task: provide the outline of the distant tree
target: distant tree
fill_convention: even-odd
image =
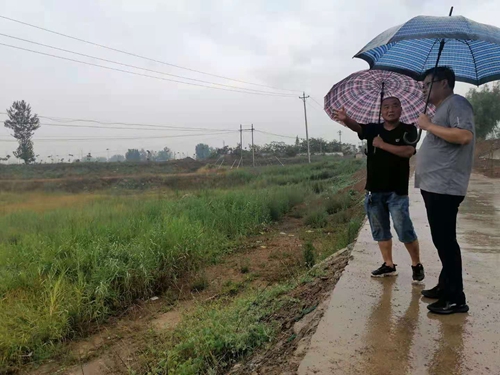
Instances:
[[[19,145],[16,151],[14,151],[14,156],[19,159],[21,159],[27,164],[34,162],[35,158],[33,147],[32,137],[35,131],[40,127],[39,120],[36,114],[32,115],[30,105],[23,101],[15,101],[10,109],[6,109],[9,119],[4,122],[4,126],[14,131],[13,137],[18,141]]]
[[[107,162],[107,158],[105,157],[97,157],[95,158],[91,161],[98,162]]]
[[[484,139],[491,135],[497,135],[499,130],[500,114],[500,82],[496,82],[490,87],[489,85],[485,85],[480,89],[470,89],[466,96],[472,105],[474,110],[476,134],[477,138]]]
[[[128,149],[125,156],[127,162],[128,161],[139,161],[141,160],[141,156],[140,153],[138,149]]]
[[[164,149],[157,152],[155,158],[156,161],[167,161],[171,159],[172,159],[173,155],[172,151],[167,147],[164,147]]]
[[[296,147],[300,147],[300,143],[298,135],[296,136],[295,145]]]
[[[109,160],[111,162],[122,162],[126,160],[125,157],[125,156],[118,154],[112,156],[111,157]]]
[[[299,148],[294,145],[287,145],[287,146],[285,150],[285,155],[289,157],[293,157],[297,156],[299,150],[297,149]]]
[[[225,147],[220,148],[216,148],[212,150],[211,157],[216,157],[218,156],[232,154],[234,150],[230,147],[227,145],[223,146]]]
[[[327,147],[327,152],[342,152],[342,145],[336,140],[332,140],[330,143],[329,141],[326,147]]]
[[[196,158],[202,160],[208,158],[210,155],[211,151],[210,147],[206,144],[200,143],[196,145],[195,150],[196,154]]]
[[[140,155],[140,161],[146,161],[148,160],[148,156],[149,156],[147,151],[143,149],[142,149],[139,151]]]

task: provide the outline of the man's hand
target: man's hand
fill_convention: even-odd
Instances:
[[[381,138],[379,134],[378,136],[373,139],[372,145],[375,147],[382,149],[385,143],[382,138]]]
[[[348,118],[347,114],[344,107],[340,108],[342,109],[335,110],[333,111],[334,117],[334,118],[336,121],[345,122]]]
[[[417,124],[419,128],[426,131],[431,127],[432,123],[428,115],[424,114],[420,114],[420,115],[417,121]]]

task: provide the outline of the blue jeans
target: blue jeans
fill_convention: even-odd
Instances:
[[[378,242],[392,240],[390,221],[391,216],[397,234],[400,241],[406,244],[414,242],[417,238],[409,213],[409,197],[397,194],[393,192],[367,193],[365,199],[365,208],[371,228],[373,239]]]

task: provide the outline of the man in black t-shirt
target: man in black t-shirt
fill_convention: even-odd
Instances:
[[[403,135],[408,132],[408,139],[414,139],[418,136],[415,126],[401,123],[400,118],[402,110],[400,100],[394,97],[388,97],[382,101],[382,116],[385,122],[381,124],[359,124],[348,116],[343,108],[334,112],[335,119],[342,122],[349,128],[358,133],[359,139],[366,139],[368,144],[368,151],[365,208],[371,227],[373,239],[378,242],[384,262],[381,267],[372,272],[372,277],[380,277],[397,275],[396,266],[393,261],[392,254],[392,237],[389,217],[391,216],[399,239],[405,245],[411,257],[413,278],[415,282],[422,281],[425,276],[423,267],[420,261],[418,240],[409,213],[409,205],[408,190],[410,170],[409,160],[416,152],[414,147],[405,143]]]

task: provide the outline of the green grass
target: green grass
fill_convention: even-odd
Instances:
[[[178,197],[155,195],[116,196],[92,201],[80,208],[62,208],[44,212],[20,211],[0,217],[0,370],[27,360],[35,361],[49,357],[57,351],[59,342],[86,334],[96,324],[124,310],[138,299],[144,299],[165,291],[180,278],[195,273],[204,265],[217,262],[226,254],[236,248],[247,235],[258,232],[264,226],[280,218],[312,194],[313,184],[323,177],[328,190],[332,191],[348,183],[353,172],[359,169],[360,164],[354,161],[332,161],[303,166],[274,167],[258,170],[241,170],[228,174],[236,180],[233,190],[196,190],[187,195],[180,193]],[[16,195],[3,195],[5,201],[16,201]],[[343,240],[348,240],[353,233],[346,233]],[[194,289],[205,288],[200,283]],[[230,295],[235,286],[227,289]],[[329,180],[335,174],[336,182]]]
[[[162,336],[155,336],[151,345],[143,356],[143,373],[150,375],[164,374],[179,375],[214,374],[223,373],[233,365],[236,361],[272,340],[279,328],[279,323],[269,319],[272,313],[278,310],[287,303],[294,303],[285,293],[292,289],[295,285],[290,283],[286,283],[268,289],[260,290],[251,290],[233,301],[224,299],[208,305],[202,305],[193,313],[185,317],[181,323],[172,333]]]
[[[327,215],[326,211],[322,208],[316,208],[308,214],[305,218],[304,223],[314,228],[324,228],[327,224],[328,223],[327,219]]]

